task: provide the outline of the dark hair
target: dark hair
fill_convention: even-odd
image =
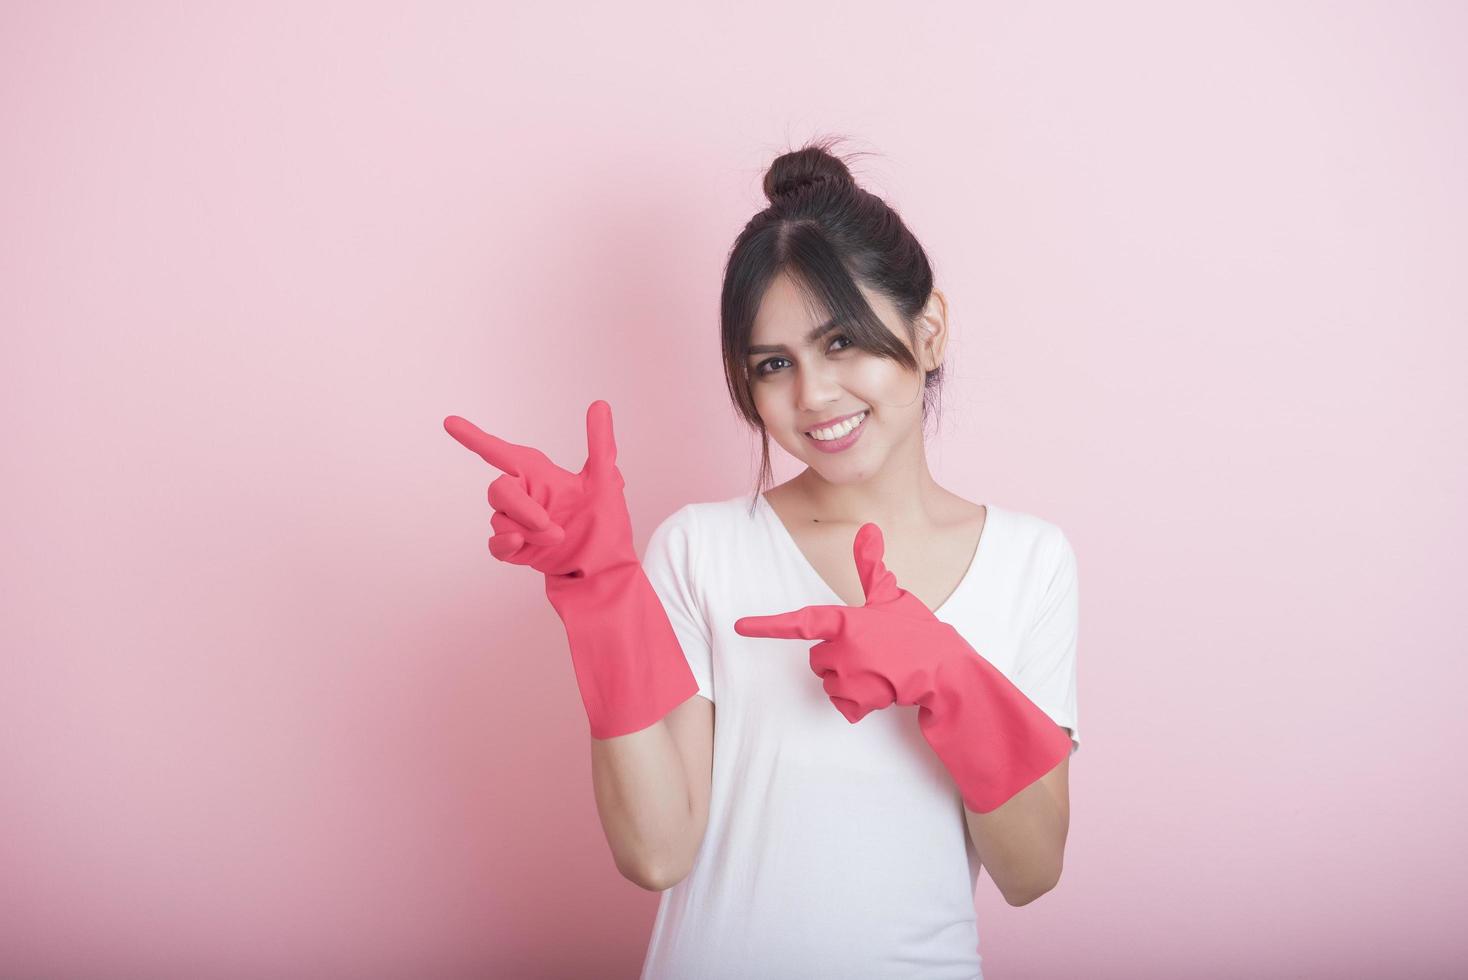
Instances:
[[[755,317],[767,288],[778,275],[785,274],[827,316],[837,317],[852,345],[915,370],[920,366],[912,351],[898,342],[856,286],[856,281],[888,298],[899,312],[914,350],[917,346],[916,321],[930,298],[934,278],[926,253],[895,211],[878,197],[858,187],[844,161],[829,152],[837,137],[824,137],[776,157],[764,177],[763,188],[770,205],[750,219],[737,238],[727,260],[721,294],[721,331],[726,383],[739,415],[762,436],[762,457],[756,497],[772,478],[768,434],[753,401],[748,353]],[[923,421],[927,426],[929,395],[938,396],[943,378],[942,365],[924,375]],[[758,500],[751,498],[751,515]]]

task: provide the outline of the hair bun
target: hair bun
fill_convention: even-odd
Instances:
[[[829,152],[825,142],[820,142],[783,154],[774,160],[764,178],[763,188],[768,200],[773,204],[798,192],[807,187],[824,183],[853,186],[854,181],[848,168],[843,161]]]

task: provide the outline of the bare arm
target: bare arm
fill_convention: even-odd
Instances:
[[[976,849],[1006,901],[1014,907],[1026,904],[1053,888],[1059,882],[1069,825],[1068,758],[993,811],[982,815],[964,808],[967,825]]]
[[[594,793],[600,818],[618,870],[628,879],[648,890],[662,891],[684,878],[691,868],[703,838],[707,822],[712,770],[713,703],[704,697],[693,696],[647,729],[614,738],[591,740]]]

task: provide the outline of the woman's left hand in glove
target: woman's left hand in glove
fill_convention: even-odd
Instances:
[[[884,542],[877,524],[866,523],[856,533],[853,552],[865,596],[865,605],[812,605],[781,614],[743,617],[734,622],[735,631],[743,636],[821,640],[810,648],[810,665],[836,708],[853,724],[872,711],[895,704],[918,706],[920,730],[955,780],[967,808],[977,813],[989,813],[1059,764],[1070,753],[1070,736],[962,637],[954,627],[938,619],[921,600],[900,587],[883,562]]]

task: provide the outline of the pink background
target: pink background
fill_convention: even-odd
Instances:
[[[988,978],[1438,976],[1468,957],[1460,722],[1463,717],[1468,269],[1468,15],[1461,4],[854,4],[777,3],[532,10],[526,5],[7,4],[0,16],[0,398],[4,505],[0,709],[0,973],[7,977],[635,977],[658,899],[617,875],[594,809],[584,709],[539,575],[488,554],[490,469],[442,432],[449,413],[580,468],[588,402],[610,401],[639,544],[682,502],[728,498],[753,486],[752,442],[734,421],[718,366],[717,307],[721,265],[775,154],[818,133],[851,134],[858,178],[897,206],[928,249],[951,304],[950,382],[931,462],[945,487],[1061,524],[1081,561],[1083,749],[1072,764],[1073,817],[1062,884],[1030,907],[1007,907],[985,874],[977,898]]]

